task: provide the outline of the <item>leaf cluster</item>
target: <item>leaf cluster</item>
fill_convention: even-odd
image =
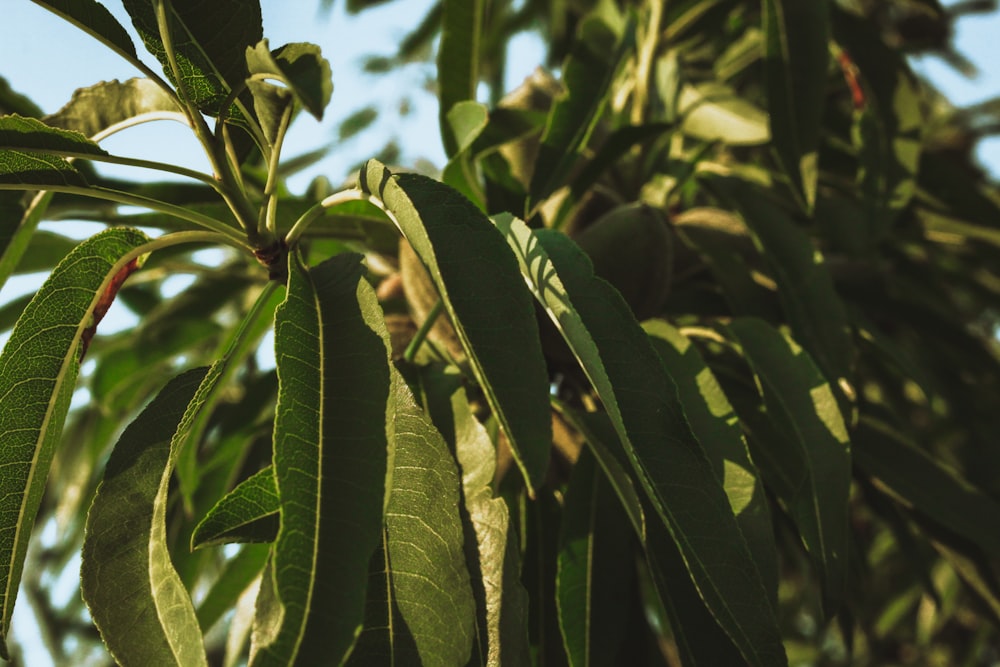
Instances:
[[[0,369],[0,657],[18,658],[11,622],[18,591],[30,598],[55,660],[132,665],[428,664],[433,665],[721,665],[983,663],[995,650],[1000,611],[1000,462],[991,441],[998,429],[1000,193],[969,157],[976,139],[998,125],[989,107],[955,110],[910,70],[905,55],[918,49],[952,54],[946,35],[959,14],[932,1],[855,3],[733,0],[523,2],[440,0],[385,65],[420,57],[436,39],[440,131],[448,162],[433,176],[370,159],[342,190],[319,178],[304,195],[284,187],[283,136],[302,110],[320,119],[334,91],[329,65],[314,44],[269,46],[255,1],[127,0],[134,33],[162,67],[162,75],[139,60],[132,34],[95,0],[36,1],[133,63],[142,77],[86,87],[49,117],[4,84],[0,91],[0,283],[15,273],[51,272],[36,294],[0,306],[0,326],[10,331]],[[205,150],[212,172],[110,154],[100,141],[137,124],[167,119],[185,123]],[[549,46],[549,62],[514,91],[502,91],[506,47],[532,25]],[[81,600],[56,608],[49,583],[82,550]],[[89,219],[109,227],[78,245],[41,223]],[[102,335],[99,322],[116,299],[137,315],[138,325]],[[163,181],[111,180],[100,173],[105,162],[160,171]],[[182,292],[164,297],[163,282],[184,273],[195,278]],[[257,353],[267,332],[274,335],[274,369]],[[363,131],[375,113],[364,109],[341,134]],[[32,540],[51,524],[57,540]],[[379,2],[349,2],[359,12]]]

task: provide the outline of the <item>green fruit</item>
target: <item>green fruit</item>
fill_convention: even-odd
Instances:
[[[647,319],[659,313],[668,293],[673,261],[673,246],[667,218],[661,210],[645,204],[637,203],[616,207],[575,236],[575,240],[593,261],[595,274],[611,283],[620,292],[639,320]]]

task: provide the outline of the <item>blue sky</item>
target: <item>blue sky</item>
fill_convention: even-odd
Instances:
[[[333,100],[322,125],[304,115],[293,127],[286,142],[286,158],[336,140],[336,126],[351,113],[369,105],[389,109],[370,130],[334,149],[328,158],[290,185],[301,191],[313,174],[326,174],[334,184],[345,178],[351,166],[378,152],[387,140],[394,137],[405,151],[402,161],[406,164],[423,157],[440,166],[445,161],[437,129],[437,105],[432,95],[422,92],[424,83],[435,75],[431,66],[411,66],[391,77],[364,76],[360,68],[363,55],[393,53],[399,40],[424,16],[432,0],[398,0],[355,17],[345,16],[342,0],[338,0],[329,18],[321,19],[315,10],[319,2],[262,0],[264,31],[274,46],[293,41],[317,42],[331,63],[335,85]],[[59,109],[78,87],[116,78],[122,80],[139,75],[133,68],[85,34],[27,0],[5,0],[0,27],[0,72],[14,88],[30,97],[48,113]],[[958,49],[981,68],[977,79],[966,79],[935,57],[925,57],[914,61],[914,67],[936,84],[956,105],[964,106],[1000,95],[1000,51],[1000,13],[960,20],[956,33]],[[199,148],[185,128],[174,123],[154,123],[111,138],[104,146],[110,151],[208,170]],[[508,70],[508,89],[527,76],[542,57],[541,47],[529,39],[521,39],[512,50],[514,57]],[[26,600],[21,599],[15,613],[15,629],[29,650],[27,665],[50,664],[32,638]],[[11,281],[0,293],[0,302],[38,287],[44,276],[28,276]],[[979,155],[995,176],[1000,176],[1000,137],[983,143]],[[130,325],[133,319],[123,308],[115,306],[101,327],[105,331]],[[131,26],[118,0],[104,2],[124,25]],[[413,107],[407,118],[401,118],[393,111],[406,95]],[[97,229],[86,225],[68,228],[60,228],[82,238]],[[147,58],[155,70],[161,69],[151,58]]]

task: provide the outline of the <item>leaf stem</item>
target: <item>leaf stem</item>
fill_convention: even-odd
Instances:
[[[428,314],[404,351],[403,356],[404,360],[408,362],[412,362],[416,355],[442,311],[444,307],[444,301],[439,297],[437,301]]]
[[[264,203],[258,222],[258,233],[262,235],[268,232],[276,234],[276,202],[274,195],[278,182],[279,162],[282,145],[292,118],[294,103],[289,98],[282,114],[279,126],[273,144],[268,162],[268,171],[264,191]]]
[[[239,196],[233,196],[232,186],[238,183],[234,169],[225,155],[220,155],[220,147],[206,123],[199,109],[188,95],[177,59],[170,30],[168,12],[169,0],[153,0],[153,4],[160,36],[169,66],[177,85],[177,91],[190,126],[195,133],[205,152],[218,179],[223,184],[220,193],[245,231],[250,242],[255,245],[260,242],[256,229],[251,222],[257,217],[252,212],[248,201],[240,190]]]
[[[349,201],[372,201],[381,208],[385,210],[380,201],[371,195],[360,190],[354,189],[349,189],[334,194],[324,199],[306,211],[294,224],[285,237],[285,242],[290,248],[313,222],[323,216],[327,209]]]
[[[120,204],[145,208],[173,216],[200,226],[226,237],[235,245],[243,249],[248,249],[247,241],[240,231],[222,221],[186,208],[151,198],[97,186],[86,187],[67,185],[46,185],[43,190],[86,196],[115,202]],[[26,185],[0,183],[0,190],[24,190]]]

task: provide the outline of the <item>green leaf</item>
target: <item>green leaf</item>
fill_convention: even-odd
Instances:
[[[851,396],[853,379],[852,360],[854,349],[845,308],[836,290],[827,265],[822,255],[806,232],[782,209],[770,201],[759,189],[747,182],[736,178],[713,178],[708,182],[711,189],[739,211],[740,216],[750,230],[755,244],[769,265],[790,324],[797,340],[808,350],[839,395]],[[843,397],[839,399],[843,410],[848,407],[850,400]]]
[[[888,425],[870,417],[862,417],[854,439],[853,455],[858,465],[865,473],[878,479],[897,498],[942,526],[976,544],[993,557],[1000,555],[1000,504],[969,483]]]
[[[780,164],[806,205],[806,209],[811,211],[815,203],[818,174],[818,154],[825,102],[830,32],[829,2],[801,2],[797,0],[764,0],[762,17],[765,44],[764,65],[772,143]]]
[[[886,45],[880,32],[875,26],[851,13],[834,6],[831,13],[833,33],[838,45],[842,47],[850,67],[856,67],[861,76],[859,84],[864,95],[863,107],[855,109],[852,138],[859,155],[858,183],[863,193],[861,199],[866,208],[869,243],[874,244],[890,230],[892,224],[916,192],[927,115],[922,88],[900,52]]]
[[[37,4],[49,10],[85,31],[113,50],[134,60],[137,55],[134,44],[125,29],[103,5],[95,0],[32,0]]]
[[[4,284],[17,267],[24,259],[25,252],[37,232],[37,228],[46,212],[54,193],[44,192],[31,194],[14,191],[0,191],[0,246],[0,287]]]
[[[746,662],[734,642],[723,630],[704,604],[689,575],[682,555],[666,527],[660,523],[652,523],[649,529],[646,559],[654,588],[666,613],[682,664],[686,667],[715,667],[721,665],[740,665]]]
[[[635,602],[627,593],[635,588],[631,530],[612,489],[596,464],[596,459],[585,449],[575,465],[565,498],[560,533],[560,543],[556,579],[557,604],[560,626],[570,666],[613,665],[624,641],[629,608]]]
[[[268,545],[245,545],[237,555],[227,561],[222,571],[197,608],[197,618],[202,632],[206,632],[235,605],[240,597],[260,576],[270,551]]]
[[[350,652],[363,621],[368,563],[380,540],[395,416],[392,401],[389,342],[383,315],[372,287],[364,280],[364,267],[358,255],[342,254],[308,271],[296,254],[290,257],[288,293],[275,315],[275,343],[279,390],[274,436],[274,469],[280,502],[280,529],[274,548],[272,582],[261,590],[273,589],[274,599],[258,598],[257,642],[251,662],[255,666],[300,663],[340,663]]]
[[[344,141],[353,137],[366,129],[377,119],[379,111],[377,107],[370,105],[353,112],[341,122],[338,128],[338,140]]]
[[[208,369],[200,368],[175,377],[125,430],[113,451],[89,513],[83,548],[81,580],[84,599],[109,651],[120,664],[175,665],[182,667],[207,664],[202,636],[191,599],[172,564],[167,547],[165,514],[167,493],[173,466],[172,437]]]
[[[122,123],[167,118],[187,123],[175,97],[169,94],[153,81],[145,78],[133,78],[122,82],[115,80],[76,90],[68,103],[54,114],[45,117],[44,122],[50,126],[80,133],[87,137],[95,137]]]
[[[269,50],[268,40],[264,39],[246,50],[247,67],[251,76],[281,81],[308,112],[318,120],[322,120],[324,111],[329,103],[333,89],[332,75],[329,63],[322,55],[319,46],[307,43],[291,43],[278,48],[273,51]]]
[[[191,548],[196,549],[215,544],[234,542],[273,542],[278,531],[280,505],[273,467],[268,466],[240,483],[217,503],[195,528],[192,537]]]
[[[142,232],[119,228],[105,231],[82,243],[59,264],[23,312],[0,357],[0,468],[4,471],[0,481],[0,612],[0,656],[7,658],[6,638],[32,526],[39,507],[54,449],[59,438],[79,368],[80,341],[106,291],[113,279],[148,239]]]
[[[472,148],[475,141],[488,125],[489,113],[486,105],[470,100],[456,103],[446,115],[448,126],[456,146],[456,151],[442,173],[442,181],[460,192],[482,209],[485,205],[485,196],[479,182],[472,156]]]
[[[466,539],[466,549],[476,603],[478,626],[478,656],[483,664],[528,664],[527,612],[529,603],[520,579],[518,536],[512,525],[510,511],[505,500],[494,496],[492,485],[496,471],[496,450],[484,426],[475,418],[457,369],[452,366],[447,368],[426,367],[422,369],[421,384],[429,412],[439,431],[454,449],[462,474],[463,504],[476,539]]]
[[[760,573],[772,607],[778,608],[778,559],[768,502],[756,467],[751,459],[738,418],[716,379],[691,341],[679,331],[663,320],[651,320],[642,324],[661,359],[677,385],[679,398],[692,431],[705,450],[717,476],[722,482],[734,514]]]
[[[71,185],[86,187],[87,182],[83,175],[61,156],[102,156],[108,153],[78,132],[57,129],[35,119],[13,115],[0,117],[0,188],[29,189],[22,186]]]
[[[554,399],[553,404],[572,427],[579,432],[601,467],[607,480],[615,491],[618,500],[624,509],[635,535],[642,545],[646,545],[646,520],[641,497],[637,489],[638,481],[626,470],[627,462],[623,457],[615,456],[623,450],[617,448],[613,450],[608,443],[617,443],[618,437],[614,426],[606,413],[582,413],[572,410]]]
[[[452,158],[462,150],[462,138],[455,128],[452,118],[452,111],[457,104],[476,100],[477,86],[479,82],[478,65],[480,58],[480,41],[483,24],[483,0],[444,0],[440,43],[437,59],[439,98],[439,123],[447,157]]]
[[[225,344],[225,353],[212,366],[210,371],[194,399],[175,438],[178,457],[176,464],[180,493],[186,509],[192,511],[194,490],[198,487],[202,472],[198,454],[198,446],[209,424],[209,420],[229,383],[241,366],[247,355],[251,354],[256,343],[269,327],[280,295],[276,288],[277,284],[272,281],[262,290],[239,326],[233,330]],[[179,297],[171,305],[183,305],[183,297]],[[220,284],[217,277],[215,283]]]
[[[392,175],[385,166],[371,159],[361,174],[361,188],[379,198],[430,273],[487,399],[509,439],[518,464],[530,489],[543,482],[551,444],[551,422],[548,406],[548,378],[531,300],[508,248],[484,214],[465,198],[445,185],[416,174]],[[481,266],[489,266],[489,279],[484,279]]]
[[[200,111],[213,116],[220,115],[224,103],[231,91],[242,88],[247,72],[245,50],[261,41],[262,35],[261,13],[259,0],[219,0],[209,3],[192,0],[176,0],[166,3],[167,24],[180,79],[176,77],[160,34],[155,9],[158,3],[147,0],[124,0],[123,4],[148,51],[159,60],[167,76],[180,90],[182,99],[190,100]]]
[[[684,418],[674,385],[645,335],[620,296],[605,282],[595,278],[589,260],[565,235],[550,230],[530,231],[524,224],[508,215],[496,216],[495,223],[508,240],[537,296],[578,358],[612,420],[626,455],[661,521],[666,525],[681,553],[700,596],[750,664],[786,664],[774,614],[759,572],[746,546],[719,478]]]
[[[635,38],[635,27],[631,22],[618,33],[595,13],[582,20],[571,54],[563,66],[563,83],[566,91],[556,99],[549,112],[530,186],[530,207],[535,205],[558,189],[579,157],[587,147],[589,139],[604,106],[611,83],[626,55],[632,48]]]
[[[351,664],[364,665],[378,664],[388,654],[401,664],[442,665],[463,665],[469,660],[475,635],[476,609],[463,549],[464,535],[459,511],[460,481],[457,466],[442,437],[416,403],[405,382],[397,372],[393,371],[395,410],[395,443],[390,493],[386,511],[381,562],[375,562],[366,613],[365,627],[351,656]]]
[[[706,82],[695,85],[684,84],[678,97],[678,111],[681,116],[680,129],[684,134],[705,141],[721,141],[725,144],[739,146],[753,146],[769,142],[771,137],[767,122],[767,114],[748,101],[738,96],[732,88],[716,82]]]
[[[752,318],[740,318],[723,327],[739,345],[754,374],[763,397],[766,412],[775,430],[775,437],[759,442],[751,450],[770,487],[786,506],[795,521],[804,544],[820,569],[829,613],[834,611],[845,592],[849,543],[847,510],[851,479],[851,449],[847,431],[832,389],[807,352],[765,322]]]

